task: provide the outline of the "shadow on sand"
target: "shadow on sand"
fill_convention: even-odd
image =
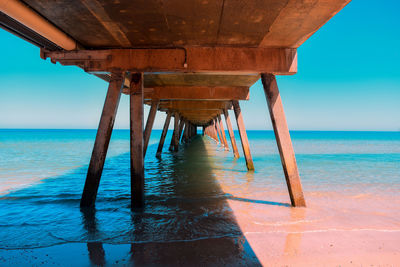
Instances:
[[[232,196],[233,195],[227,195],[227,199],[228,199],[245,202],[260,204],[271,205],[278,206],[291,207],[291,205],[287,203],[276,202],[263,200],[257,200],[244,198]]]

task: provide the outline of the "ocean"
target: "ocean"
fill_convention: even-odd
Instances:
[[[221,256],[225,265],[234,259],[236,263],[251,262],[255,265],[263,255],[255,240],[264,234],[277,235],[276,241],[268,245],[272,257],[289,253],[299,241],[288,242],[288,234],[301,233],[304,241],[308,233],[365,232],[375,239],[374,233],[387,233],[398,238],[400,230],[400,132],[358,132],[292,131],[291,135],[308,208],[299,209],[289,208],[290,202],[273,131],[247,131],[255,167],[254,173],[247,171],[241,148],[239,134],[235,133],[241,157],[234,160],[232,151],[227,151],[208,137],[198,135],[188,144],[181,144],[178,153],[168,151],[171,133],[168,133],[161,160],[155,157],[161,130],[153,130],[145,160],[145,188],[146,208],[139,212],[130,212],[129,130],[114,130],[111,141],[94,210],[80,210],[79,204],[96,132],[95,130],[12,130],[2,129],[0,133],[0,259],[8,259],[18,251],[40,249],[69,244],[83,245],[88,248],[88,263],[92,258],[90,249],[101,247],[100,251],[107,256],[107,246],[120,245],[129,246],[124,253],[132,254],[132,246],[138,247],[136,261],[147,257],[168,257],[164,254],[148,256],[145,247],[157,252],[153,244],[162,244],[163,248],[187,242],[196,242],[208,253],[212,253],[206,248],[208,240],[219,240],[222,247],[231,246],[235,255]]]

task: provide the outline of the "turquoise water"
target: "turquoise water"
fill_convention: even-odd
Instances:
[[[146,207],[143,212],[134,213],[130,212],[129,132],[125,130],[114,130],[101,182],[95,210],[85,211],[79,210],[79,203],[96,131],[92,130],[0,130],[0,249],[36,248],[68,243],[100,242],[110,244],[121,244],[155,242],[172,242],[244,236],[227,201],[233,198],[232,192],[242,195],[265,195],[269,204],[287,207],[289,200],[273,133],[269,131],[247,131],[256,171],[247,173],[243,156],[235,161],[232,151],[226,151],[209,138],[198,136],[189,144],[182,144],[178,153],[170,153],[168,149],[171,131],[168,135],[161,160],[154,158],[161,130],[153,131],[145,161],[145,173]],[[400,132],[311,132],[295,131],[291,133],[306,198],[317,193],[333,192],[352,195],[361,194],[384,195],[400,197]],[[236,132],[239,147],[240,141]]]

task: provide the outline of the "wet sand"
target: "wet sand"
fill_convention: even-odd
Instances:
[[[364,200],[356,200],[351,196],[335,194],[329,197],[314,196],[308,193],[308,208],[256,207],[258,204],[251,203],[247,205],[233,200],[229,203],[246,238],[260,262],[265,266],[378,266],[395,266],[400,264],[400,224],[397,219],[400,214],[396,205],[400,204],[398,200],[386,205],[387,210],[375,209],[383,203],[377,204],[377,200],[370,196],[365,196]],[[387,201],[394,200],[388,197]]]
[[[82,242],[79,238],[74,241],[60,240],[58,244],[25,248],[0,248],[0,266],[94,266],[302,266],[396,266],[400,264],[400,199],[397,192],[389,190],[377,193],[366,192],[362,186],[347,187],[340,191],[305,191],[307,208],[290,208],[288,194],[285,187],[279,188],[257,183],[257,171],[248,173],[237,167],[238,162],[230,161],[231,166],[219,162],[227,152],[208,139],[198,138],[181,152],[166,168],[162,163],[153,171],[159,176],[165,171],[171,179],[162,183],[173,183],[174,187],[159,187],[163,190],[174,190],[166,200],[148,198],[148,209],[143,213],[130,214],[126,205],[130,201],[127,196],[103,208],[102,196],[99,197],[97,211],[81,211],[82,215],[77,224],[83,226],[87,242]],[[36,188],[19,194],[23,197],[58,186],[56,178],[54,182],[44,181]],[[10,205],[19,205],[18,194],[2,197],[1,201],[13,201]],[[71,211],[78,210],[79,192],[71,199]],[[50,199],[53,205],[61,211],[66,208],[65,203]],[[40,231],[63,235],[43,224]],[[119,225],[107,226],[107,221],[117,216]],[[114,160],[119,163],[129,160],[128,155]],[[36,202],[32,199],[32,207],[39,210],[42,206]],[[125,224],[124,219],[131,216],[132,224]],[[104,217],[103,213],[110,210],[111,214]],[[127,231],[112,233],[116,229]],[[20,198],[25,202],[30,200]]]

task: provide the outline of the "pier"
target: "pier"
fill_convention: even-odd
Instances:
[[[89,74],[94,75],[108,83],[108,89],[101,116],[81,200],[81,207],[94,207],[121,94],[130,95],[130,141],[131,205],[132,209],[144,207],[145,203],[144,184],[144,159],[157,112],[163,112],[167,114],[156,156],[162,159],[163,148],[178,152],[180,142],[188,143],[197,133],[198,126],[202,128],[202,132],[233,153],[234,157],[239,157],[239,150],[230,117],[230,113],[235,116],[247,171],[255,171],[240,102],[249,100],[249,88],[257,81],[261,79],[291,202],[292,206],[301,207],[306,205],[292,143],[275,75],[294,75],[297,71],[297,48],[351,0],[304,1],[300,0],[272,1],[238,1],[228,0],[206,1],[112,1],[90,0],[57,1],[51,2],[39,0],[5,0],[0,3],[0,26],[40,48],[40,57],[62,65],[79,67]],[[173,127],[173,135],[169,145],[165,135],[171,123]],[[143,105],[151,106],[148,118],[144,118]],[[268,119],[268,114],[260,114],[260,118]],[[225,132],[225,127],[228,131],[231,147]]]

